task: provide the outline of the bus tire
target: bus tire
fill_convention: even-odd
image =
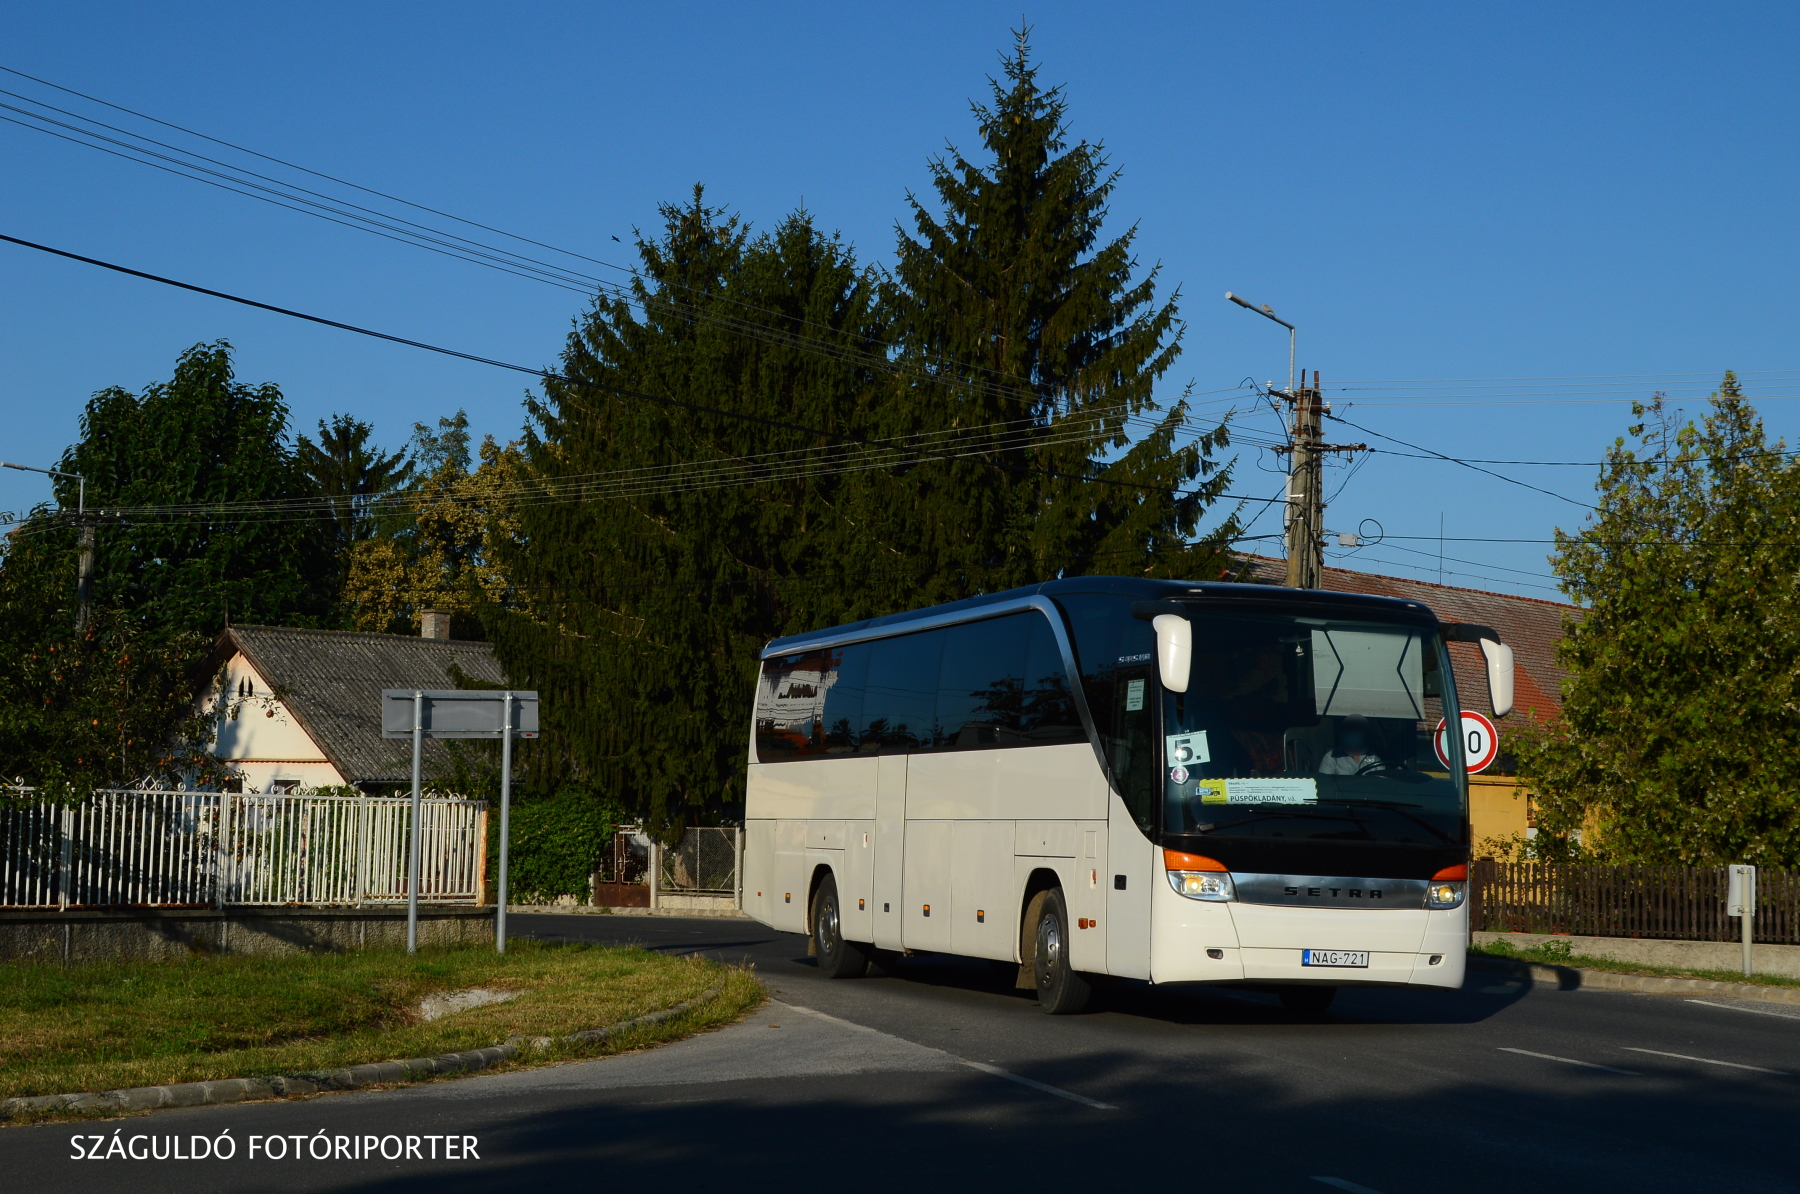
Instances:
[[[1033,927],[1034,942],[1033,965],[1039,1002],[1044,1011],[1052,1015],[1076,1014],[1084,1010],[1092,994],[1092,986],[1085,976],[1073,969],[1069,955],[1069,925],[1063,893],[1058,887],[1043,893],[1041,899],[1033,901],[1037,908],[1036,922]]]
[[[827,874],[822,880],[813,901],[812,934],[819,971],[827,977],[835,979],[862,977],[868,966],[868,954],[859,944],[846,941],[842,936],[838,894],[833,875]]]
[[[1334,1000],[1338,989],[1330,986],[1283,986],[1278,992],[1280,1000],[1286,1009],[1297,1016],[1307,1018],[1322,1018]]]

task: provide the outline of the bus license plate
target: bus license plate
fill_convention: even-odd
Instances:
[[[1302,966],[1367,968],[1369,964],[1369,951],[1323,950],[1306,949],[1302,951]]]

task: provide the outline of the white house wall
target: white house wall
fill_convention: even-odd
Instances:
[[[272,696],[272,685],[238,652],[225,665],[223,693],[228,706],[236,715],[221,718],[214,752],[217,757],[229,761],[249,789],[267,791],[276,783],[296,783],[308,787],[343,785],[346,781],[310,736],[302,729],[284,703]],[[217,712],[219,694],[210,692],[198,704],[203,715]],[[237,696],[246,680],[251,687],[251,695],[241,698]]]

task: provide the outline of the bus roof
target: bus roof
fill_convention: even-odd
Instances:
[[[1395,598],[1321,590],[1302,590],[1259,584],[1170,580],[1107,576],[1090,576],[1061,579],[773,639],[764,647],[763,657],[804,649],[814,641],[868,629],[889,628],[900,634],[909,623],[1035,595],[1053,597],[1078,593],[1108,593],[1144,600],[1203,600],[1238,601],[1316,611],[1328,610],[1365,615],[1378,614],[1407,619],[1437,621],[1434,613],[1422,603]]]

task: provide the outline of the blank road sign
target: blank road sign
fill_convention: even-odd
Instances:
[[[436,739],[498,739],[502,736],[504,692],[491,690],[424,690],[422,694],[422,737]],[[383,738],[411,738],[413,733],[415,689],[388,689],[381,692]],[[521,738],[538,737],[538,696],[536,691],[513,691],[512,696],[512,728],[514,736]]]

